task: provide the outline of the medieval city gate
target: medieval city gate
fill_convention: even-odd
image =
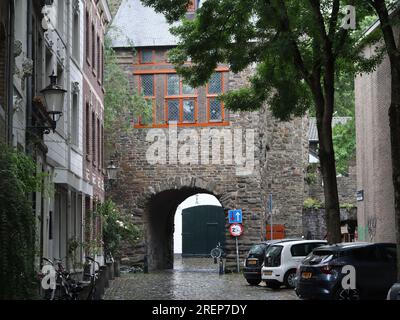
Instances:
[[[245,233],[240,239],[240,253],[243,257],[251,245],[265,239],[267,216],[266,211],[268,193],[274,193],[274,222],[285,226],[286,236],[299,236],[302,232],[302,215],[305,169],[308,162],[308,118],[298,118],[283,123],[273,119],[267,107],[255,112],[234,113],[225,109],[218,96],[230,90],[245,87],[254,71],[250,68],[238,74],[232,73],[227,65],[219,65],[207,85],[193,89],[185,83],[168,60],[168,51],[177,44],[177,39],[169,33],[169,26],[164,17],[150,8],[145,8],[138,0],[128,0],[123,2],[113,22],[113,46],[118,56],[119,63],[128,76],[132,88],[143,95],[151,103],[153,116],[150,122],[142,123],[141,119],[134,119],[134,129],[128,132],[122,130],[106,138],[114,147],[114,151],[106,157],[120,168],[118,181],[107,193],[136,224],[144,226],[144,240],[134,248],[126,248],[125,255],[133,262],[148,263],[149,270],[173,268],[173,243],[174,215],[179,204],[189,197],[201,193],[214,195],[221,203],[226,216],[229,209],[242,209]],[[228,263],[235,264],[235,240],[229,236],[227,223],[225,227],[226,241],[225,247]],[[202,138],[208,131],[214,138]],[[187,158],[187,151],[195,158]],[[149,152],[156,160],[149,160]],[[246,170],[242,170],[244,158]]]

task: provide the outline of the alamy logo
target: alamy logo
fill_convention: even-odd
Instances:
[[[356,9],[354,6],[348,5],[344,7],[345,15],[345,17],[343,18],[341,27],[346,30],[351,29],[351,30],[355,30],[356,28]]]
[[[41,282],[41,285],[44,290],[50,290],[48,289],[54,290],[56,287],[56,272],[54,267],[50,265],[44,265],[41,271],[44,276]]]
[[[350,265],[347,265],[342,268],[342,274],[346,274],[345,275],[343,278],[341,283],[344,290],[356,290],[356,270],[354,266]]]
[[[230,165],[235,166],[237,176],[248,176],[253,174],[255,165],[255,129],[250,129],[242,130],[241,128],[229,129],[211,129],[205,128],[201,130],[191,129],[183,129],[178,131],[177,125],[172,125],[167,129],[153,129],[149,130],[145,140],[150,144],[146,153],[146,160],[151,165],[211,165]]]

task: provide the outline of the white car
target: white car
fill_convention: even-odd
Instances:
[[[277,289],[283,284],[289,288],[295,288],[296,269],[301,263],[303,259],[317,247],[327,244],[327,241],[321,240],[297,240],[295,241],[280,243],[270,246],[267,250],[263,268],[262,266],[262,280],[266,282],[267,286],[271,288]]]

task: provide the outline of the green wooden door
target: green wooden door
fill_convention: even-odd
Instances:
[[[224,246],[225,240],[225,216],[223,208],[215,206],[199,206],[186,209],[182,211],[182,254],[184,257],[197,256],[209,256],[212,249],[216,247],[217,243],[220,242],[222,246]]]

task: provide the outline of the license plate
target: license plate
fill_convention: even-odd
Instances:
[[[257,260],[248,260],[248,265],[257,265]]]
[[[303,280],[304,279],[308,279],[312,278],[312,273],[310,272],[303,272],[302,275]]]
[[[269,270],[265,271],[264,270],[264,275],[271,276],[272,275],[272,271],[267,271]]]

